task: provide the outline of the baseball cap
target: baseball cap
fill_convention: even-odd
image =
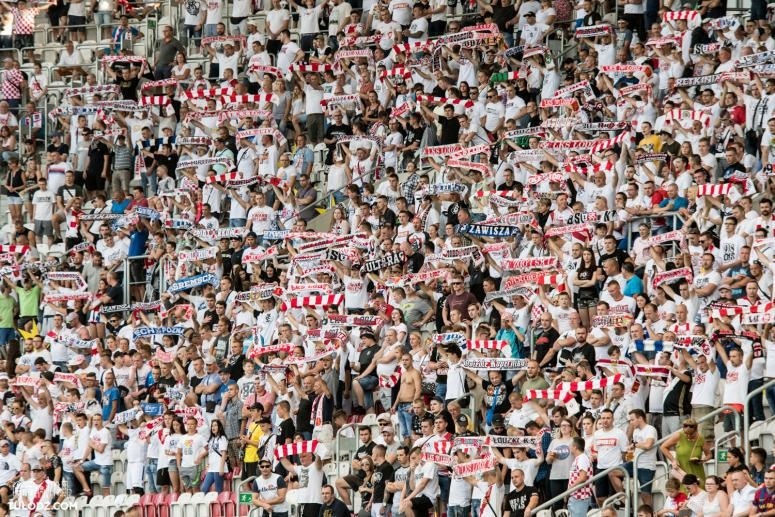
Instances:
[[[462,427],[467,427],[469,422],[468,418],[466,415],[462,414],[457,417],[456,422],[456,423]]]
[[[373,333],[369,332],[364,332],[360,334],[361,338],[367,338],[372,340],[376,342],[376,339]]]
[[[505,420],[503,416],[499,414],[493,417],[492,422],[493,426],[499,426],[505,425]]]
[[[204,364],[209,365],[215,364],[216,362],[215,358],[211,356],[207,356],[204,360]]]
[[[381,414],[377,417],[377,422],[391,422],[391,417],[390,413],[386,412]]]

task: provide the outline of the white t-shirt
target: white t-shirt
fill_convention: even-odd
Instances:
[[[274,9],[267,12],[266,19],[268,26],[269,31],[276,34],[282,30],[283,26],[286,21],[290,21],[291,16],[289,11],[285,9]]]
[[[656,470],[657,452],[657,448],[653,446],[650,450],[635,449],[638,456],[637,465],[639,469],[643,469]],[[650,425],[646,425],[641,429],[634,429],[633,434],[633,441],[639,443],[652,437],[655,443],[658,439],[657,429]]]
[[[51,221],[53,213],[53,207],[56,201],[54,192],[37,190],[33,196],[32,201],[34,208],[35,220],[44,221]]]
[[[731,362],[726,363],[727,370],[726,379],[722,401],[723,404],[743,404],[748,391],[748,384],[750,372],[743,362],[738,367],[733,366]]]
[[[711,371],[710,369],[703,373],[698,369],[694,371],[692,387],[692,397],[691,402],[692,406],[704,406],[713,407],[715,404],[716,390],[720,376],[717,369]]]
[[[199,433],[195,433],[194,435],[185,434],[178,441],[177,448],[181,453],[181,463],[178,468],[190,468],[196,466],[195,459],[203,448],[207,443],[207,440]]]
[[[277,58],[277,66],[283,73],[287,73],[290,65],[294,62],[294,58],[300,49],[296,43],[291,41],[282,46]]]
[[[99,444],[105,444],[105,447],[101,453],[94,449],[94,454],[95,456],[94,461],[101,466],[113,466],[111,445],[112,447],[112,439],[110,431],[104,427],[98,430],[95,428],[90,431],[89,439]]]
[[[222,436],[217,439],[212,439],[207,442],[208,452],[208,468],[207,472],[214,473],[220,472],[220,467],[222,458],[225,458],[228,442],[225,436]],[[228,467],[225,463],[223,473],[228,472]]]
[[[438,471],[436,464],[426,461],[420,468],[416,469],[414,474],[416,483],[423,479],[427,479],[428,481],[421,493],[430,499],[430,501],[434,501],[439,494]]]
[[[593,436],[593,441],[594,447],[597,453],[598,464],[598,468],[602,470],[623,464],[622,453],[626,452],[628,444],[627,435],[620,429],[615,427],[608,431],[600,429],[595,432]]]

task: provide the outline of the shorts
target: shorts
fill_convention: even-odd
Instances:
[[[356,475],[348,475],[343,478],[348,484],[352,490],[357,490],[363,483],[363,479]]]
[[[198,487],[201,475],[199,468],[195,466],[196,467],[181,467],[179,470],[181,483],[183,487],[187,489],[194,488]]]
[[[41,236],[47,236],[52,237],[54,233],[53,232],[53,225],[52,221],[48,220],[34,220],[34,230],[36,235]]]
[[[94,19],[97,26],[108,25],[113,22],[113,12],[103,12],[99,11],[94,14]]]
[[[581,295],[577,298],[577,304],[579,308],[595,308],[598,302],[598,298]]]
[[[162,468],[157,471],[156,478],[156,486],[171,486],[171,480],[169,474],[168,468]]]
[[[21,197],[17,195],[18,196],[7,196],[7,200],[8,204],[13,205],[22,205],[24,201]]]
[[[412,509],[416,512],[424,513],[433,508],[433,503],[426,495],[421,495],[412,499],[411,500]]]
[[[82,465],[83,472],[88,472],[99,471],[101,478],[100,487],[106,488],[111,486],[111,476],[113,468],[112,465],[106,466],[102,465],[98,465],[94,460],[86,462]]]
[[[171,459],[168,466],[168,469],[167,469],[169,473],[176,473],[178,472],[177,461],[176,459]]]
[[[604,499],[613,494],[613,490],[610,482],[608,476],[604,476],[594,482],[595,496],[599,499]],[[596,466],[594,469],[594,474],[595,476],[606,469],[598,469]]]
[[[78,16],[74,16],[68,15],[68,29],[72,32],[85,32],[86,17]],[[75,25],[77,27],[71,27]]]
[[[379,383],[379,378],[373,375],[368,376],[363,378],[358,381],[360,385],[364,391],[372,391],[376,389]]]
[[[0,347],[7,345],[10,340],[15,338],[16,332],[15,328],[0,328]]]
[[[146,272],[145,268],[144,259],[134,259],[130,261],[130,282],[133,284],[146,284]]]

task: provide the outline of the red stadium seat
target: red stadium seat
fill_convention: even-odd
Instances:
[[[178,494],[160,494],[157,517],[170,517],[170,505],[178,499]]]
[[[226,491],[219,494],[218,498],[218,502],[221,506],[221,517],[236,517],[236,495],[231,492]]]
[[[139,503],[143,512],[143,517],[156,517],[156,498],[157,494],[149,494],[151,493],[142,495]]]

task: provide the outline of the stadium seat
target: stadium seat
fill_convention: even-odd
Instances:
[[[139,502],[142,508],[143,512],[143,517],[156,517],[156,498],[157,494],[145,494],[141,497]]]
[[[186,509],[191,509],[191,511],[186,513],[185,517],[194,517],[206,515],[208,514],[208,510],[210,506],[210,500],[207,496],[211,494],[215,495],[214,501],[217,499],[217,493],[210,493],[206,494],[199,492],[192,495],[190,505]]]
[[[170,511],[171,505],[178,499],[178,494],[161,494],[161,500],[158,504],[158,510],[157,517],[170,517]]]
[[[98,517],[97,509],[101,504],[103,496],[99,495],[94,495],[91,499],[87,505],[82,508],[82,517]]]
[[[190,493],[183,493],[178,496],[177,500],[172,503],[170,507],[170,517],[185,517],[186,513],[185,507],[191,502],[191,497],[192,497]]]
[[[116,494],[124,494],[126,490],[125,481],[125,475],[123,471],[114,471],[111,475],[111,493]]]
[[[235,517],[236,513],[236,495],[231,492],[223,492],[218,495],[218,502],[221,507],[221,517]]]
[[[112,517],[111,509],[114,505],[115,499],[115,495],[108,495],[102,497],[98,503],[91,503],[91,505],[96,507],[96,517]]]
[[[209,515],[212,517],[222,517],[223,513],[222,507],[219,498],[220,494],[215,492],[210,492],[205,495],[205,500],[209,502]]]
[[[74,517],[78,515],[77,509],[75,511],[76,500],[73,496],[68,496],[63,500],[62,504],[62,508],[66,508],[57,511],[57,517]]]

